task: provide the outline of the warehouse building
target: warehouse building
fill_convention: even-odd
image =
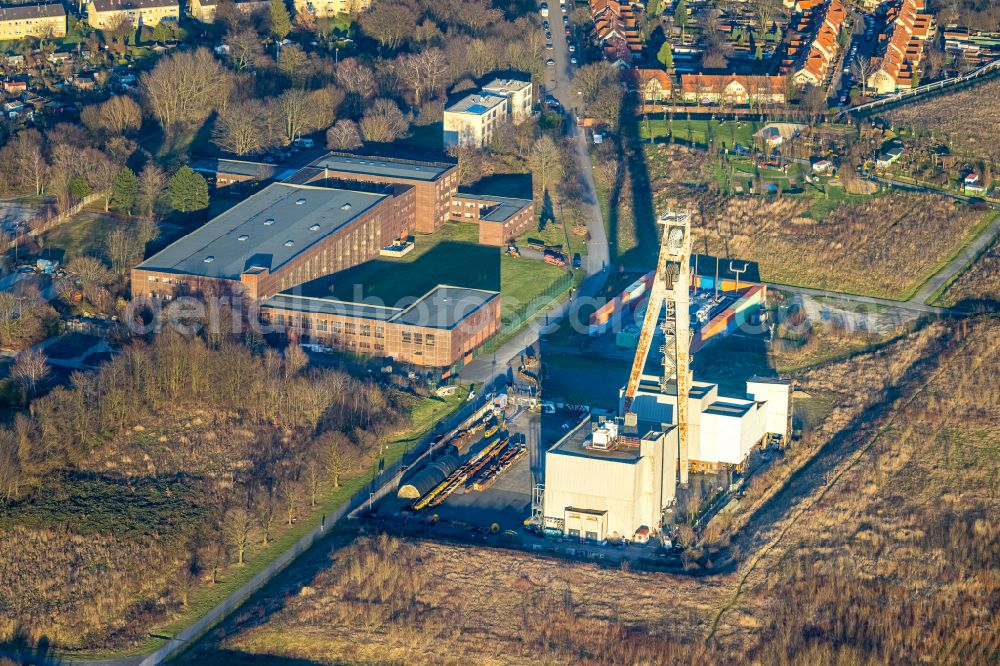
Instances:
[[[791,383],[787,380],[753,377],[747,380],[746,398],[720,396],[716,383],[693,381],[688,399],[689,455],[691,469],[697,471],[713,471],[725,467],[739,467],[745,463],[752,449],[762,443],[772,434],[788,438],[791,403]],[[659,376],[643,375],[632,406],[639,419],[648,422],[670,424],[676,423],[676,385],[668,384],[666,392],[661,390]]]
[[[456,193],[452,199],[451,218],[456,221],[475,223],[479,225],[479,243],[484,245],[503,246],[511,242],[519,235],[531,227],[534,222],[534,200],[526,199],[462,193]]]
[[[378,256],[380,249],[410,232],[408,226],[414,215],[415,200],[413,188],[394,193],[376,193],[279,183],[275,183],[258,192],[140,264],[132,272],[132,297],[169,299],[182,294],[236,294],[252,300],[264,299],[292,286],[346,269]]]
[[[452,196],[457,192],[458,179],[457,162],[423,161],[332,152],[306,166],[287,182],[323,184],[335,185],[338,181],[398,186],[409,187],[415,189],[415,219],[411,229],[421,233],[433,233],[449,220]]]
[[[673,426],[663,431],[659,425],[640,420],[635,428],[626,427],[621,419],[605,420],[589,417],[545,452],[545,480],[543,500],[543,526],[547,532],[559,532],[568,537],[598,542],[623,539],[643,542],[660,528],[663,510],[675,500],[677,461],[677,434]]]
[[[276,331],[297,339],[355,353],[392,358],[396,362],[434,368],[448,368],[469,362],[474,350],[489,339],[500,328],[501,300],[499,292],[443,285],[439,285],[417,299],[391,306],[364,302],[349,302],[329,298],[297,295],[291,289],[260,302],[260,320]]]

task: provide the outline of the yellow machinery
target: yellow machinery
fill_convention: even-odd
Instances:
[[[676,424],[678,429],[680,481],[684,485],[688,482],[689,448],[688,400],[692,382],[690,367],[690,265],[691,245],[689,212],[668,210],[660,216],[658,222],[663,228],[659,255],[635,355],[624,397],[624,416],[626,425],[636,425],[637,419],[632,406],[648,356],[661,310],[666,307],[666,317],[662,327],[665,338],[663,350],[663,373],[661,379],[661,390],[666,391],[669,380],[676,377],[677,395]]]

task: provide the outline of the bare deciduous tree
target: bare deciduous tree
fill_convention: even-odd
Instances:
[[[339,63],[336,69],[336,81],[349,92],[357,94],[364,98],[368,98],[374,95],[376,91],[376,79],[372,69],[353,58],[348,58]]]
[[[45,355],[39,350],[27,350],[17,356],[11,370],[11,377],[23,390],[28,400],[44,387],[51,375],[50,369],[47,363]]]
[[[202,121],[223,103],[231,90],[232,76],[206,48],[199,48],[192,51],[179,52],[160,61],[152,71],[144,75],[141,80],[142,88],[150,110],[169,133],[178,125],[192,124]]]
[[[343,119],[337,121],[332,127],[327,130],[326,137],[326,142],[327,148],[337,150],[349,150],[360,147],[362,144],[361,136],[357,124],[350,120]]]
[[[139,176],[139,181],[136,199],[137,210],[148,220],[154,220],[156,213],[157,204],[166,188],[167,180],[165,172],[150,161],[145,166]]]
[[[142,120],[142,111],[140,107],[132,98],[125,95],[116,95],[102,103],[85,107],[81,113],[81,121],[93,132],[97,133],[102,131],[117,135],[127,134],[140,128]]]
[[[242,566],[245,562],[245,555],[250,543],[251,535],[253,528],[253,517],[246,509],[239,507],[228,510],[225,517],[227,538],[233,548],[237,565]]]
[[[560,178],[563,171],[563,163],[561,151],[550,135],[545,134],[534,142],[529,162],[537,185],[543,191]]]
[[[364,138],[369,141],[387,143],[404,136],[408,129],[409,125],[396,103],[389,99],[379,98],[365,113],[359,125]]]
[[[264,104],[258,100],[252,99],[230,105],[218,115],[213,133],[213,140],[221,148],[241,156],[259,153],[270,144],[271,137],[267,136],[267,126],[260,121],[265,112]]]
[[[400,76],[413,91],[416,105],[422,105],[425,95],[429,98],[434,98],[443,85],[448,68],[448,64],[443,51],[435,47],[397,59],[397,69]]]

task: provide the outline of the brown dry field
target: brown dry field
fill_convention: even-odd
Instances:
[[[251,601],[235,620],[215,633],[194,661],[235,664],[250,658],[296,658],[310,663],[505,664],[707,663],[814,664],[995,663],[1000,656],[1000,537],[996,463],[1000,454],[1000,391],[994,377],[1000,362],[1000,323],[987,318],[973,321],[937,322],[868,354],[800,373],[799,387],[831,402],[830,415],[767,472],[755,479],[736,513],[720,515],[706,529],[698,546],[701,576],[637,573],[542,558],[509,551],[367,536],[319,561],[319,570],[288,577],[268,595]],[[727,574],[713,573],[708,561],[736,564]]]
[[[965,271],[952,283],[939,299],[940,304],[949,307],[959,304],[975,307],[979,304],[994,310],[1000,308],[1000,240],[997,240]]]
[[[894,298],[904,298],[932,271],[969,240],[969,232],[983,219],[983,213],[955,204],[948,198],[930,194],[892,192],[863,202],[842,203],[819,222],[805,216],[810,199],[744,197],[732,198],[706,213],[696,230],[694,246],[701,251],[758,262],[765,281]]]
[[[953,144],[955,152],[985,159],[1000,164],[1000,143],[996,140],[1000,129],[1000,80],[994,80],[952,94],[935,97],[923,102],[912,103],[890,111],[884,115],[893,123],[932,132],[938,138],[947,137]]]

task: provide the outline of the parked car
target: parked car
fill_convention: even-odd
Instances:
[[[570,63],[573,65],[578,65],[577,60],[575,57],[571,57],[570,59]]]
[[[297,138],[293,143],[295,147],[302,148],[314,148],[314,140],[310,138]]]
[[[546,65],[549,66],[553,66],[555,65],[555,61],[553,59],[549,58],[548,60],[547,58]]]
[[[579,269],[582,264],[582,259],[580,253],[574,253],[572,260],[572,267],[575,269]]]
[[[570,53],[574,53],[576,49],[576,48],[574,45],[570,44],[568,48],[568,49]]]

